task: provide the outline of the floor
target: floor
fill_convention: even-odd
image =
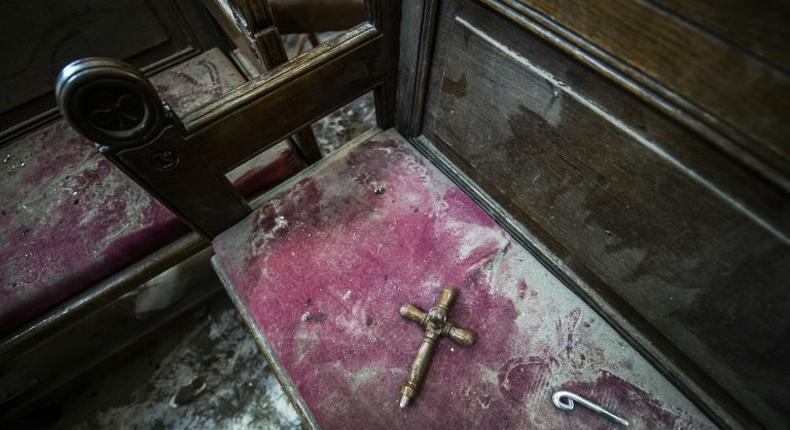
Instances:
[[[260,355],[255,344],[223,290],[193,312],[174,320],[134,348],[117,356],[55,393],[28,417],[29,426],[46,429],[208,429],[226,430],[235,429],[301,429],[299,418]]]

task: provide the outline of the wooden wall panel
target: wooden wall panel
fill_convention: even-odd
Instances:
[[[74,2],[6,1],[0,10],[8,25],[5,29],[0,51],[4,58],[0,72],[0,84],[3,89],[3,96],[0,100],[0,114],[22,103],[52,91],[55,77],[61,67],[82,53],[90,53],[94,55],[114,55],[120,58],[128,58],[164,43],[170,38],[152,11],[141,1],[126,0],[111,4],[99,5],[88,1]],[[108,37],[116,32],[127,37]]]
[[[784,61],[786,46],[781,46],[787,32],[785,8],[752,4],[746,5],[732,1],[698,6],[668,2],[662,7],[647,1],[623,0],[604,0],[593,2],[573,0],[507,0],[502,2],[519,7],[524,11],[547,19],[610,55],[615,65],[625,73],[641,79],[654,90],[683,100],[701,120],[712,124],[748,150],[759,155],[786,173],[790,170],[790,126],[778,112],[790,113],[790,76],[786,68],[778,67],[745,50],[743,46],[755,49],[779,62]],[[737,46],[721,36],[735,38],[741,46]],[[673,9],[692,16],[675,15]],[[753,37],[755,32],[771,35]],[[714,34],[703,26],[713,27]],[[783,15],[785,24],[779,25]]]
[[[784,311],[790,306],[790,205],[786,194],[725,153],[617,85],[523,29],[470,2],[442,2],[422,132],[597,291],[609,299],[626,319],[637,325],[664,356],[695,368],[708,376],[702,384],[713,393],[717,383],[727,391],[721,398],[733,399],[769,427],[785,428],[790,425],[787,363],[790,359],[790,319]]]
[[[682,17],[694,25],[728,41],[752,53],[757,57],[782,68],[786,71],[790,70],[790,21],[790,3],[784,0],[764,0],[759,3],[747,0],[653,0],[653,2],[669,12]]]

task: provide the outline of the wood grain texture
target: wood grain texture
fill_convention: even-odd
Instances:
[[[695,363],[709,375],[699,385],[715,394],[714,379],[729,392],[719,397],[726,404],[733,397],[767,426],[780,427],[788,425],[785,363],[790,359],[790,350],[784,341],[790,333],[790,319],[779,317],[790,303],[785,286],[790,273],[790,205],[785,194],[640,101],[627,92],[571,60],[552,47],[476,5],[450,1],[443,5],[434,54],[423,132],[443,149],[458,165],[594,287],[615,301],[623,315],[641,325],[645,321],[655,329],[645,331],[666,356],[687,364]]]
[[[651,3],[629,0],[609,0],[593,3],[572,1],[505,0],[504,3],[519,5],[555,23],[610,55],[614,65],[667,97],[682,99],[700,120],[710,123],[745,148],[786,173],[790,170],[790,128],[777,112],[790,112],[790,74],[750,55],[745,55],[742,49],[696,26],[689,25],[685,18],[671,14]]]
[[[399,55],[399,66],[396,113],[395,123],[399,131],[406,137],[410,138],[419,134],[424,104],[424,99],[430,63],[434,33],[437,16],[438,1],[407,0],[402,3],[402,13]]]
[[[208,8],[242,53],[244,53],[260,73],[285,64],[288,60],[286,50],[275,23],[271,8],[267,0],[207,0]],[[310,126],[299,129],[292,137],[293,144],[308,163],[314,163],[322,157],[314,134]]]
[[[790,70],[790,26],[790,3],[782,0],[767,0],[756,3],[744,0],[697,0],[693,1],[675,0],[651,0],[656,4],[670,12],[684,18],[691,23],[720,37],[787,71]]]

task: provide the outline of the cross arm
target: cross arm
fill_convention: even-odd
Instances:
[[[446,337],[448,337],[461,346],[471,346],[474,342],[474,333],[468,330],[457,327],[447,322],[444,326],[441,334]],[[407,319],[419,323],[422,327],[427,327],[428,321],[428,314],[424,311],[415,306],[410,304],[407,304],[400,307],[400,315]]]

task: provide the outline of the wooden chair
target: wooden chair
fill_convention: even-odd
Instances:
[[[775,401],[787,398],[785,299],[789,260],[786,126],[778,117],[785,111],[790,80],[774,63],[786,60],[769,39],[744,39],[704,13],[649,4],[613,1],[562,6],[536,1],[368,1],[369,21],[293,60],[267,72],[203,108],[178,118],[163,104],[150,84],[131,67],[109,60],[82,60],[63,69],[56,91],[63,114],[111,160],[198,232],[213,240],[214,266],[308,428],[588,428],[606,425],[600,417],[554,408],[550,398],[567,390],[600,402],[639,428],[733,427],[780,427],[789,419]],[[262,197],[255,211],[227,182],[225,171],[370,89],[375,91],[379,131],[361,138]],[[449,320],[475,332],[475,344],[467,349],[440,342],[430,371],[414,369],[400,385],[423,331],[398,314],[429,326],[423,346],[443,334],[467,345],[471,338],[436,329],[454,296],[446,292],[428,315],[406,304],[427,306],[450,284],[458,289]],[[734,59],[743,70],[765,77],[733,90],[742,107],[707,83],[734,84],[742,77],[720,68]],[[114,114],[135,119],[128,124],[105,122],[95,114],[113,100]],[[423,392],[413,384],[413,376],[425,375]],[[727,34],[727,44],[710,32]],[[684,17],[703,24],[690,27]]]

